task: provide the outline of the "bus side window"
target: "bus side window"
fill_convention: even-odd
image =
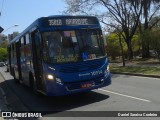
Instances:
[[[24,45],[24,38],[22,36],[21,41],[21,47],[25,46]]]
[[[25,49],[27,49],[25,51],[26,57],[32,56],[31,55],[30,42],[29,34],[26,34],[25,39],[26,37],[26,45]]]
[[[21,56],[24,56],[24,38],[22,36],[21,41]]]

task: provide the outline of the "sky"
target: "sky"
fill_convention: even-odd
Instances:
[[[33,22],[38,18],[41,17],[53,15],[60,15],[65,8],[66,6],[64,0],[0,0],[0,9],[1,13],[0,20],[0,26],[4,28],[4,31],[1,33],[7,35],[12,33],[15,31],[21,32],[26,28]],[[13,27],[14,25],[18,25],[17,27]]]

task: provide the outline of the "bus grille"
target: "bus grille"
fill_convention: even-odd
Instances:
[[[68,73],[82,72],[90,70],[93,70],[99,68],[103,65],[101,61],[97,62],[98,61],[93,61],[89,62],[85,62],[79,63],[72,65],[66,65],[62,66],[60,70],[59,71],[59,72]]]

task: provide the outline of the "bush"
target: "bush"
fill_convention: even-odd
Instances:
[[[112,60],[115,60],[118,55],[119,57],[121,53],[120,49],[122,48],[120,48],[118,36],[115,34],[114,33],[110,34],[107,38],[107,48],[106,48],[108,56],[110,56]]]
[[[121,56],[122,56],[120,44],[119,38],[117,34],[116,33],[112,33],[106,38],[107,40],[107,46],[106,51],[107,49],[108,56],[110,56],[112,60],[115,60],[116,57]],[[132,41],[132,49],[135,56],[138,55],[139,55],[141,46],[139,40],[138,35],[134,35]],[[125,43],[124,39],[122,39],[122,44],[124,52],[124,55],[127,59],[127,54],[128,56],[126,41]]]

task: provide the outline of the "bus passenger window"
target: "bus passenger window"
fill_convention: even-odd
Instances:
[[[48,39],[49,49],[49,56],[52,57],[53,57],[60,54],[60,48],[61,50],[60,46],[61,48],[60,43],[59,39],[55,38],[57,37],[51,37],[51,35]]]

